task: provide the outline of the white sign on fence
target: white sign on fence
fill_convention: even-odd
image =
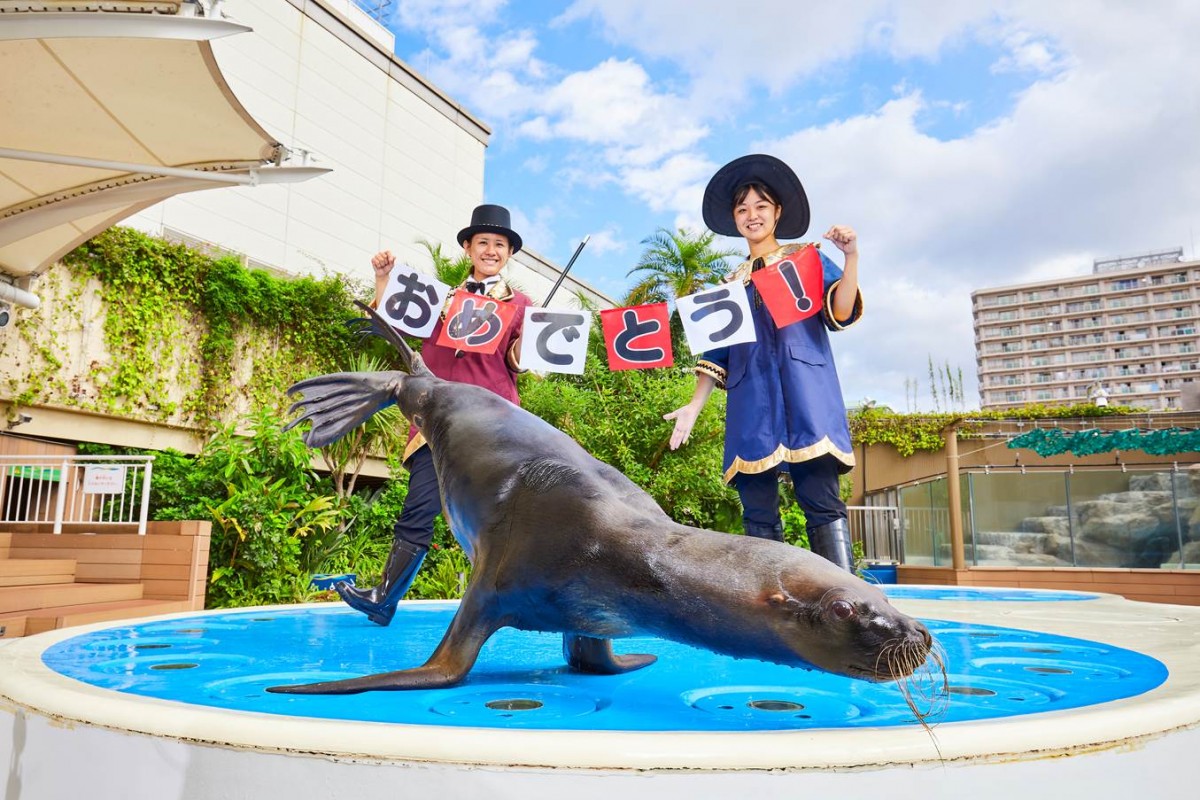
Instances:
[[[83,494],[118,494],[123,493],[125,484],[125,466],[99,465],[89,465],[84,467]]]

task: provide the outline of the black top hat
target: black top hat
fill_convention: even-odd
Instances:
[[[472,213],[470,225],[458,232],[457,241],[464,246],[475,234],[489,232],[504,234],[508,238],[512,254],[518,253],[522,246],[522,239],[511,227],[510,212],[502,206],[490,204],[476,206]]]
[[[803,236],[809,227],[810,211],[805,191],[794,171],[782,161],[770,155],[752,154],[735,159],[719,169],[709,182],[705,190],[702,207],[703,220],[710,230],[726,236],[740,236],[733,215],[733,197],[740,187],[756,182],[764,184],[772,191],[783,209],[775,231],[776,238],[793,239]]]

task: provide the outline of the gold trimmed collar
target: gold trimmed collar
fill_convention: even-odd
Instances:
[[[504,278],[500,278],[492,284],[485,296],[496,300],[505,301],[511,300],[515,294],[513,289],[509,286]],[[441,312],[442,319],[444,318],[449,308],[454,296],[454,292],[460,289],[465,289],[466,282],[472,278],[469,274],[454,290],[448,293]]]
[[[764,263],[769,265],[781,260],[787,256],[809,246],[819,249],[821,243],[804,242],[802,243],[791,243],[782,245],[764,256]],[[727,284],[739,279],[744,286],[749,284],[753,265],[753,259],[749,259],[742,262],[727,274],[724,280]]]

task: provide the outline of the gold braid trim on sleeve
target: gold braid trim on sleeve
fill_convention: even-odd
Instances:
[[[698,374],[704,374],[714,379],[718,388],[725,389],[727,375],[727,371],[713,363],[705,360],[699,360],[693,370]]]
[[[863,310],[863,300],[861,290],[856,293],[855,302],[850,317],[850,321],[843,323],[836,319],[833,309],[833,295],[835,290],[841,283],[840,279],[831,284],[825,295],[824,316],[834,331],[841,331],[857,323],[861,318]]]
[[[514,340],[510,345],[506,352],[506,363],[511,372],[520,374],[529,371],[520,367],[519,362],[519,357],[516,351],[519,340]]]

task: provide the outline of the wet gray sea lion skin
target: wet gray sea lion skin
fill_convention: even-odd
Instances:
[[[616,673],[652,664],[654,655],[614,656],[609,639],[645,633],[727,654],[873,680],[890,680],[908,675],[923,662],[932,642],[923,624],[897,611],[879,590],[808,551],[772,541],[693,528],[673,522],[647,494],[617,470],[593,458],[571,438],[534,415],[481,388],[437,379],[408,351],[409,372],[341,373],[302,381],[293,388],[313,425],[305,440],[315,447],[333,441],[394,401],[430,442],[447,521],[467,548],[474,571],[456,615],[433,655],[420,667],[338,681],[271,688],[273,692],[325,694],[451,686],[465,679],[485,641],[500,627],[564,633],[564,655],[574,668],[599,673]]]

